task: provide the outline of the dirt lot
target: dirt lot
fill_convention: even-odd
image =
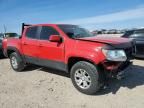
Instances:
[[[50,69],[33,66],[29,67],[26,71],[22,72],[14,72],[11,68],[9,64],[9,60],[7,59],[0,59],[0,108],[144,108],[144,61],[136,60],[134,60],[134,64],[132,68],[128,70],[126,74],[126,78],[120,81],[114,80],[110,80],[110,89],[103,91],[97,93],[97,95],[91,96],[85,95],[79,92],[74,88],[68,75],[62,72],[51,70]]]

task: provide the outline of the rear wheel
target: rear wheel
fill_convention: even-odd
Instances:
[[[90,95],[94,94],[98,91],[100,87],[99,86],[99,76],[98,72],[96,68],[97,67],[92,64],[88,62],[83,61],[79,61],[81,62],[77,62],[76,65],[75,63],[71,70],[71,79],[73,84],[80,92]]]
[[[10,60],[11,66],[14,70],[19,72],[23,70],[24,70],[25,66],[25,64],[22,59],[20,55],[15,52],[14,52],[10,54]]]

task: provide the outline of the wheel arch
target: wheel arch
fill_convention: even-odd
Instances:
[[[86,61],[93,64],[94,65],[95,65],[97,64],[93,61],[87,58],[81,57],[71,57],[68,59],[68,63],[67,68],[69,73],[70,71],[70,70],[74,64],[80,61]]]
[[[8,47],[7,50],[7,57],[10,57],[10,54],[14,52],[19,53],[17,54],[21,55],[17,48],[13,47]]]

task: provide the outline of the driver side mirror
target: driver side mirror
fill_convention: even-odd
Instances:
[[[49,37],[49,41],[54,42],[62,42],[62,38],[58,35],[52,35]]]

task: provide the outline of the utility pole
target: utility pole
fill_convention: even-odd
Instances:
[[[7,29],[5,25],[3,25],[4,29],[4,38],[7,30]]]
[[[4,33],[6,33],[7,29],[5,25],[4,26]]]

